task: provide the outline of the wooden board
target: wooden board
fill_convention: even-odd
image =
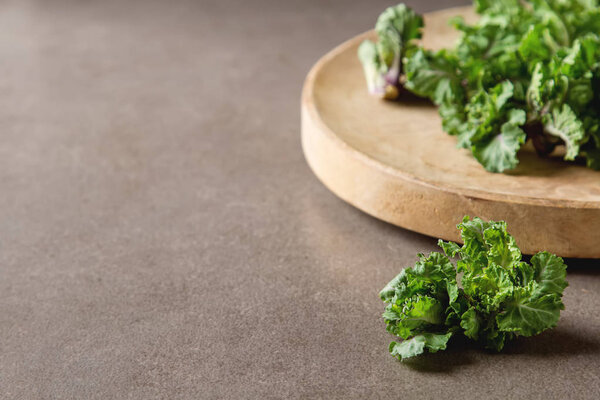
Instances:
[[[428,235],[449,240],[458,240],[456,225],[464,215],[479,216],[485,219],[505,220],[524,253],[531,254],[545,249],[565,257],[600,258],[600,172],[564,162],[557,156],[541,160],[528,145],[519,153],[520,165],[505,175],[486,172],[467,150],[456,148],[456,139],[443,133],[437,110],[425,101],[408,98],[396,103],[379,100],[368,95],[361,67],[356,55],[358,45],[366,38],[374,38],[372,31],[352,39],[336,48],[319,60],[307,76],[302,97],[302,144],[307,161],[318,178],[339,197],[367,213],[396,225]],[[448,18],[460,14],[471,20],[475,18],[469,8],[455,8],[425,15],[424,46],[435,48],[451,46],[457,35],[447,23]]]

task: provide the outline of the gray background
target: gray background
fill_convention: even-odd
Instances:
[[[0,7],[0,393],[2,399],[80,399],[363,398],[598,398],[600,390],[600,264],[591,260],[570,262],[566,307],[558,328],[535,338],[516,340],[501,354],[492,354],[455,341],[448,351],[401,364],[386,354],[390,337],[385,331],[377,291],[403,267],[414,262],[416,253],[435,249],[435,240],[379,222],[343,203],[322,186],[306,165],[300,147],[299,99],[302,82],[311,65],[330,48],[371,26],[389,2],[375,1],[111,1],[39,1],[3,1]],[[463,3],[459,1],[410,1],[421,12]]]

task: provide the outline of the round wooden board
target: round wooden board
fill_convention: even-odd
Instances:
[[[356,56],[358,45],[366,38],[374,38],[374,32],[367,32],[344,43],[323,57],[311,70],[304,85],[302,100],[302,144],[307,161],[318,178],[339,197],[367,213],[390,223],[434,237],[458,241],[457,223],[466,215],[505,221],[524,253],[529,254],[544,250],[566,257],[600,258],[600,172],[564,162],[558,156],[541,160],[528,145],[519,153],[520,165],[505,175],[486,172],[467,150],[456,148],[456,139],[443,133],[437,110],[427,102],[407,96],[399,102],[387,102],[368,96],[361,66]],[[448,47],[458,36],[447,23],[448,18],[459,14],[472,21],[474,16],[470,8],[455,8],[425,15],[424,46],[431,48]]]

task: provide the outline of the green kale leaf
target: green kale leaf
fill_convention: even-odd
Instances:
[[[363,67],[369,91],[373,95],[388,99],[394,99],[398,97],[401,86],[400,80],[403,73],[403,66],[402,59],[411,48],[415,47],[414,40],[421,38],[421,30],[423,26],[423,18],[412,10],[403,4],[387,8],[378,18],[375,28],[379,40],[375,43],[367,39],[359,46],[358,55]]]

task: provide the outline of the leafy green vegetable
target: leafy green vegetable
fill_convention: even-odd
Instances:
[[[543,119],[546,132],[563,140],[566,146],[566,150],[565,159],[569,160],[573,160],[579,152],[579,145],[584,137],[583,124],[577,117],[575,113],[571,109],[568,104],[563,104],[562,109],[554,108],[549,114],[545,114]]]
[[[462,335],[480,342],[487,348],[500,351],[507,340],[519,336],[532,336],[555,326],[564,307],[561,298],[566,285],[566,266],[561,258],[546,252],[539,252],[530,259],[531,263],[522,261],[522,255],[513,237],[508,233],[505,222],[484,221],[476,217],[472,219],[465,217],[457,227],[461,232],[462,246],[452,242],[438,241],[444,253],[433,252],[426,256],[419,253],[419,259],[413,267],[404,269],[379,293],[386,306],[383,316],[387,331],[404,340],[390,343],[390,353],[402,360],[428,351],[435,352],[445,349],[448,341],[454,335]],[[457,257],[456,267],[450,259]]]
[[[423,25],[423,18],[405,5],[401,4],[385,10],[378,19],[375,28],[379,39],[377,44],[367,39],[360,45],[358,54],[363,66],[369,92],[374,95],[388,99],[394,99],[398,97],[401,86],[400,78],[403,72],[403,59],[407,52],[415,47],[414,40],[421,38],[421,29]]]
[[[470,149],[477,160],[489,171],[501,172],[515,168],[519,164],[518,151],[529,139],[540,156],[546,156],[559,147],[564,147],[564,160],[584,159],[590,168],[600,170],[600,25],[600,7],[597,0],[475,0],[475,8],[480,17],[475,24],[468,24],[459,17],[450,21],[462,34],[454,47],[437,51],[426,49],[414,42],[421,37],[422,18],[403,4],[388,8],[381,15],[376,25],[378,42],[365,41],[359,48],[359,57],[363,64],[370,92],[386,99],[395,99],[402,88],[429,99],[438,106],[444,131],[457,137],[458,146]]]
[[[417,49],[407,60],[405,65],[407,80],[406,87],[414,93],[424,97],[429,97],[438,105],[450,100],[455,96],[461,93],[463,89],[455,74],[458,62],[457,60],[450,56],[445,54],[444,49],[437,53],[433,53],[422,49]]]

